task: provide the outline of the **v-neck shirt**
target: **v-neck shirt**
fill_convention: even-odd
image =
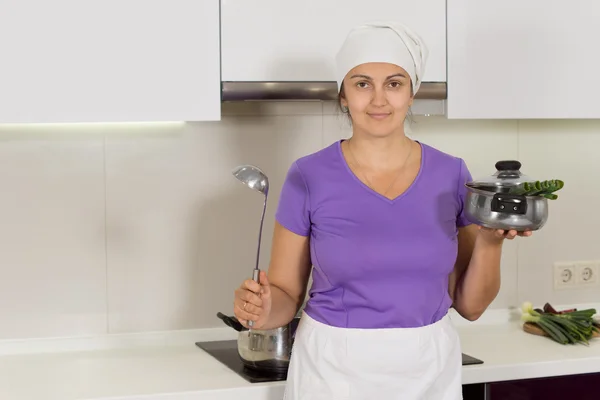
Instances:
[[[421,142],[421,160],[419,172],[408,188],[394,199],[389,199],[363,183],[350,169],[343,155],[340,140],[321,150],[298,159],[290,166],[281,191],[276,213],[276,220],[287,229],[299,235],[310,237],[310,253],[313,270],[309,298],[304,311],[317,321],[333,326],[348,328],[404,328],[425,326],[436,322],[446,315],[451,305],[448,289],[449,276],[454,267],[458,250],[458,228],[469,224],[463,213],[466,192],[465,183],[472,179],[463,159],[445,153]]]

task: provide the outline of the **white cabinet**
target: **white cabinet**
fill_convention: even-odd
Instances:
[[[600,36],[600,3],[592,1],[532,0],[527,1],[507,0],[493,2],[477,0],[448,0],[448,85],[447,118],[496,118],[500,119],[571,118],[600,118],[600,109],[597,98],[600,91],[600,52],[597,47]]]
[[[1,0],[0,5],[0,123],[41,123],[220,120],[220,75],[219,0],[11,0]]]
[[[446,82],[446,0],[312,0],[294,1],[272,0],[221,0],[222,81],[270,82],[279,81],[336,81],[334,58],[350,29],[361,23],[380,20],[396,20],[409,26],[421,36],[430,49],[430,57],[423,81]]]

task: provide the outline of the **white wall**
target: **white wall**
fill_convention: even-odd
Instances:
[[[0,126],[0,339],[81,335],[221,326],[215,312],[231,313],[234,288],[252,272],[262,200],[260,195],[238,184],[229,172],[237,163],[256,163],[270,175],[271,189],[263,239],[262,268],[267,267],[274,214],[282,181],[292,160],[319,149],[348,134],[349,126],[332,104],[308,103],[227,104],[223,122],[158,126],[116,127],[79,125],[34,127]],[[562,178],[566,183],[558,201],[551,203],[550,219],[546,227],[531,238],[506,243],[503,256],[503,280],[501,292],[492,307],[518,306],[522,301],[565,303],[598,301],[600,289],[553,291],[552,268],[553,261],[600,259],[597,241],[600,215],[593,206],[600,203],[600,160],[596,154],[600,143],[600,121],[449,121],[440,117],[415,117],[410,133],[412,137],[464,158],[475,176],[492,174],[496,160],[517,158],[523,163],[523,172],[539,179]]]

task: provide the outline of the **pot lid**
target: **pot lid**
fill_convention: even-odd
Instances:
[[[524,182],[534,181],[529,176],[522,174],[520,170],[521,166],[521,162],[514,160],[505,160],[503,161],[498,161],[495,165],[497,171],[492,175],[470,182],[468,186],[495,191],[499,189],[512,187]]]

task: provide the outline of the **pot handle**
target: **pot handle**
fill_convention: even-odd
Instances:
[[[217,317],[222,320],[228,326],[234,329],[239,332],[246,330],[247,330],[235,317],[231,317],[227,316],[220,312],[217,312]]]
[[[493,197],[490,206],[491,211],[500,213],[521,215],[526,214],[527,210],[527,200],[525,196],[505,193],[496,193]]]
[[[499,171],[519,171],[522,165],[519,161],[513,160],[504,160],[502,161],[498,161],[495,165],[496,169]]]

